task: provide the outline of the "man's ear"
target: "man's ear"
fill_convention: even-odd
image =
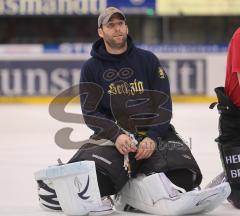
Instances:
[[[128,35],[129,32],[128,25],[126,23],[127,33]]]
[[[102,28],[98,28],[98,33],[99,37],[103,38],[103,32]]]

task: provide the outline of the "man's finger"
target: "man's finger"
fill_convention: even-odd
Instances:
[[[129,147],[124,145],[122,147],[122,152],[123,150],[124,154],[127,154],[129,151]]]
[[[121,148],[117,147],[117,149],[120,153],[124,155],[124,153]]]
[[[146,154],[145,159],[150,158],[148,157],[152,157],[151,156],[153,152],[154,151],[148,151],[147,156]]]
[[[130,148],[131,152],[136,152],[137,150],[137,148],[135,144],[131,143]]]
[[[136,156],[135,155],[136,160],[139,160],[144,158],[145,154],[147,154],[147,150],[143,148],[139,148],[139,150]]]

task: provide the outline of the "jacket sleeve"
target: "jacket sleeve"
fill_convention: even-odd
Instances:
[[[154,54],[152,57],[152,68],[149,72],[150,89],[155,91],[160,95],[158,96],[155,95],[155,99],[153,96],[153,100],[157,102],[156,103],[155,105],[157,108],[159,116],[160,121],[152,126],[149,127],[147,132],[147,136],[154,140],[157,143],[159,143],[159,139],[163,138],[167,131],[169,126],[172,115],[172,101],[170,91],[170,87],[168,78],[163,68],[160,64],[158,59]],[[159,97],[162,97],[163,99],[159,105]]]
[[[240,33],[236,34],[235,36],[232,40],[232,44],[230,48],[230,51],[232,55],[232,63],[231,61],[232,66],[231,68],[232,72],[240,72],[240,56],[239,52],[240,48]]]
[[[81,72],[79,89],[80,95],[80,100],[83,117],[85,122],[88,127],[94,131],[92,138],[99,139],[103,138],[108,139],[115,142],[118,136],[123,133],[120,127],[116,124],[114,120],[110,118],[107,114],[102,111],[101,104],[101,100],[104,93],[100,85],[97,84],[95,75],[94,75],[92,70],[88,66],[86,62],[82,67]]]

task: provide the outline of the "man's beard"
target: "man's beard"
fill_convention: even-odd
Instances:
[[[114,39],[110,39],[110,38],[105,39],[105,41],[108,45],[110,47],[114,49],[115,48],[122,48],[126,46],[127,40],[127,36],[124,36],[121,43],[117,43]]]

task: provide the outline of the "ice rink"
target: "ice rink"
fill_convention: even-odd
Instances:
[[[0,169],[1,173],[0,180],[0,215],[3,216],[45,216],[64,215],[61,213],[51,213],[41,210],[38,205],[37,194],[37,186],[35,182],[33,173],[37,170],[57,163],[59,157],[64,163],[74,154],[75,150],[65,150],[58,147],[54,142],[54,136],[56,131],[64,127],[73,127],[74,131],[72,135],[72,140],[78,141],[87,138],[92,133],[86,126],[63,123],[52,118],[49,114],[47,105],[4,105],[0,104],[0,135],[1,139],[0,152]],[[193,154],[198,162],[204,176],[202,184],[203,187],[222,170],[218,152],[217,145],[214,141],[218,133],[218,114],[216,109],[212,110],[208,108],[209,104],[182,104],[178,103],[174,105],[173,123],[180,134],[187,140],[191,139],[191,146]],[[226,202],[214,211],[207,215],[239,215],[240,211],[233,208]],[[80,112],[80,105],[71,105],[66,110],[70,112]],[[131,215],[126,213],[114,213],[118,215]]]

